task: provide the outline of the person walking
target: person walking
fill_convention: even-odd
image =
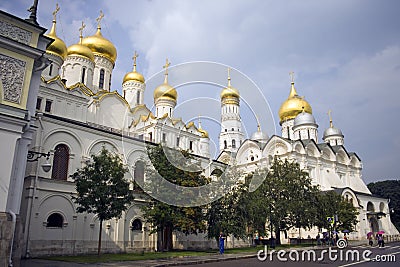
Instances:
[[[224,246],[225,238],[222,232],[220,232],[219,241],[219,251],[221,255],[224,253]]]

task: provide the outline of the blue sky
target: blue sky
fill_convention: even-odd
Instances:
[[[203,1],[185,0],[115,0],[111,1],[91,0],[87,1],[77,0],[39,0],[38,21],[45,28],[51,28],[52,13],[58,1],[61,8],[57,20],[57,34],[70,46],[78,41],[78,29],[83,19],[87,25],[83,36],[95,34],[97,16],[101,9],[105,15],[102,24],[102,34],[116,45],[118,56],[113,74],[112,89],[120,91],[123,76],[132,69],[132,55],[135,50],[139,53],[138,68],[148,81],[146,92],[146,105],[152,106],[152,93],[158,81],[150,77],[161,71],[167,56],[173,65],[196,61],[218,62],[216,70],[220,85],[226,84],[226,66],[232,66],[232,85],[236,87],[250,104],[248,109],[242,100],[242,117],[249,135],[256,130],[255,118],[249,107],[254,108],[261,121],[262,127],[270,135],[280,132],[278,113],[279,107],[289,94],[290,83],[289,72],[294,70],[297,91],[310,103],[319,127],[319,140],[329,124],[328,110],[332,110],[333,122],[345,134],[345,146],[348,152],[356,152],[364,163],[363,178],[367,182],[390,179],[399,179],[400,141],[399,135],[400,93],[399,87],[400,67],[400,2],[395,0],[307,0],[261,1],[209,0]],[[187,120],[212,113],[217,120],[219,87],[201,84],[178,87],[179,101],[176,114]],[[27,10],[34,0],[3,0],[0,4],[2,10],[24,18],[29,16]],[[215,121],[204,119],[203,128],[209,129],[212,138],[217,142],[218,126]],[[210,101],[192,103],[189,99],[207,97]],[[258,87],[265,100],[252,93]],[[241,82],[245,74],[254,84]],[[171,83],[174,76],[174,68],[171,68]]]

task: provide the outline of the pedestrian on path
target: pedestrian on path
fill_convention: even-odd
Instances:
[[[224,244],[225,238],[222,232],[220,232],[219,241],[219,251],[221,255],[224,253]]]

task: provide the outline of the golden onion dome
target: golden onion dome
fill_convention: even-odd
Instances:
[[[164,82],[164,83],[160,85],[154,90],[154,95],[153,93],[154,98],[154,102],[155,101],[159,99],[170,99],[174,101],[177,101],[177,91],[171,86],[167,83]]]
[[[67,54],[69,56],[75,55],[88,58],[89,59],[92,61],[94,61],[94,55],[92,51],[87,47],[81,44],[81,42],[77,43],[79,44],[70,45],[72,46],[68,47]]]
[[[199,118],[198,125],[199,125],[197,129],[199,129],[197,130],[201,133],[201,137],[205,138],[209,138],[209,134],[208,131],[207,131],[203,129],[202,128],[200,119],[200,115]]]
[[[117,56],[117,52],[115,47],[112,42],[102,36],[101,31],[101,27],[98,26],[96,33],[94,35],[87,37],[82,40],[82,44],[86,46],[91,49],[91,50],[95,56],[102,56],[110,60],[114,64],[116,60]]]
[[[304,110],[306,112],[310,114],[312,114],[312,109],[309,103],[302,97],[298,96],[296,90],[294,86],[294,82],[292,82],[291,85],[291,90],[289,96],[286,101],[283,102],[279,110],[279,114],[280,122],[281,123],[287,120],[293,119]]]
[[[137,81],[143,83],[145,83],[145,79],[144,76],[136,71],[136,60],[138,56],[138,55],[135,50],[135,53],[133,57],[134,63],[133,67],[133,71],[125,74],[124,78],[123,79],[123,84],[128,81]]]
[[[46,52],[60,57],[64,60],[66,58],[67,54],[67,49],[66,45],[63,40],[59,38],[56,34],[56,20],[53,20],[52,28],[51,29],[49,33],[49,34],[44,35],[51,38],[55,40],[47,47]]]
[[[236,88],[229,86],[228,87],[223,89],[220,94],[221,99],[228,98],[239,98],[240,96],[239,92]]]
[[[123,79],[123,83],[127,82],[128,81],[137,81],[143,83],[145,82],[145,80],[143,75],[135,71],[131,71],[133,72],[126,73],[126,74]]]
[[[201,133],[202,137],[206,138],[210,138],[209,137],[208,131],[207,131],[203,129],[199,128],[198,131]]]
[[[221,99],[230,98],[239,98],[240,96],[239,91],[235,88],[231,86],[230,69],[229,67],[228,70],[228,86],[221,91],[220,95]]]
[[[168,82],[168,67],[170,64],[167,58],[166,63],[163,67],[164,69],[165,67],[165,74],[164,83],[160,85],[155,89],[153,94],[154,100],[155,103],[158,99],[165,99],[172,100],[176,102],[178,97],[176,89],[169,85]]]

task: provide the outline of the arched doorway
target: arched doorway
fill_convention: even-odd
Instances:
[[[370,217],[370,220],[369,218],[371,232],[375,233],[379,231],[379,224],[377,219],[374,215],[374,217]]]

